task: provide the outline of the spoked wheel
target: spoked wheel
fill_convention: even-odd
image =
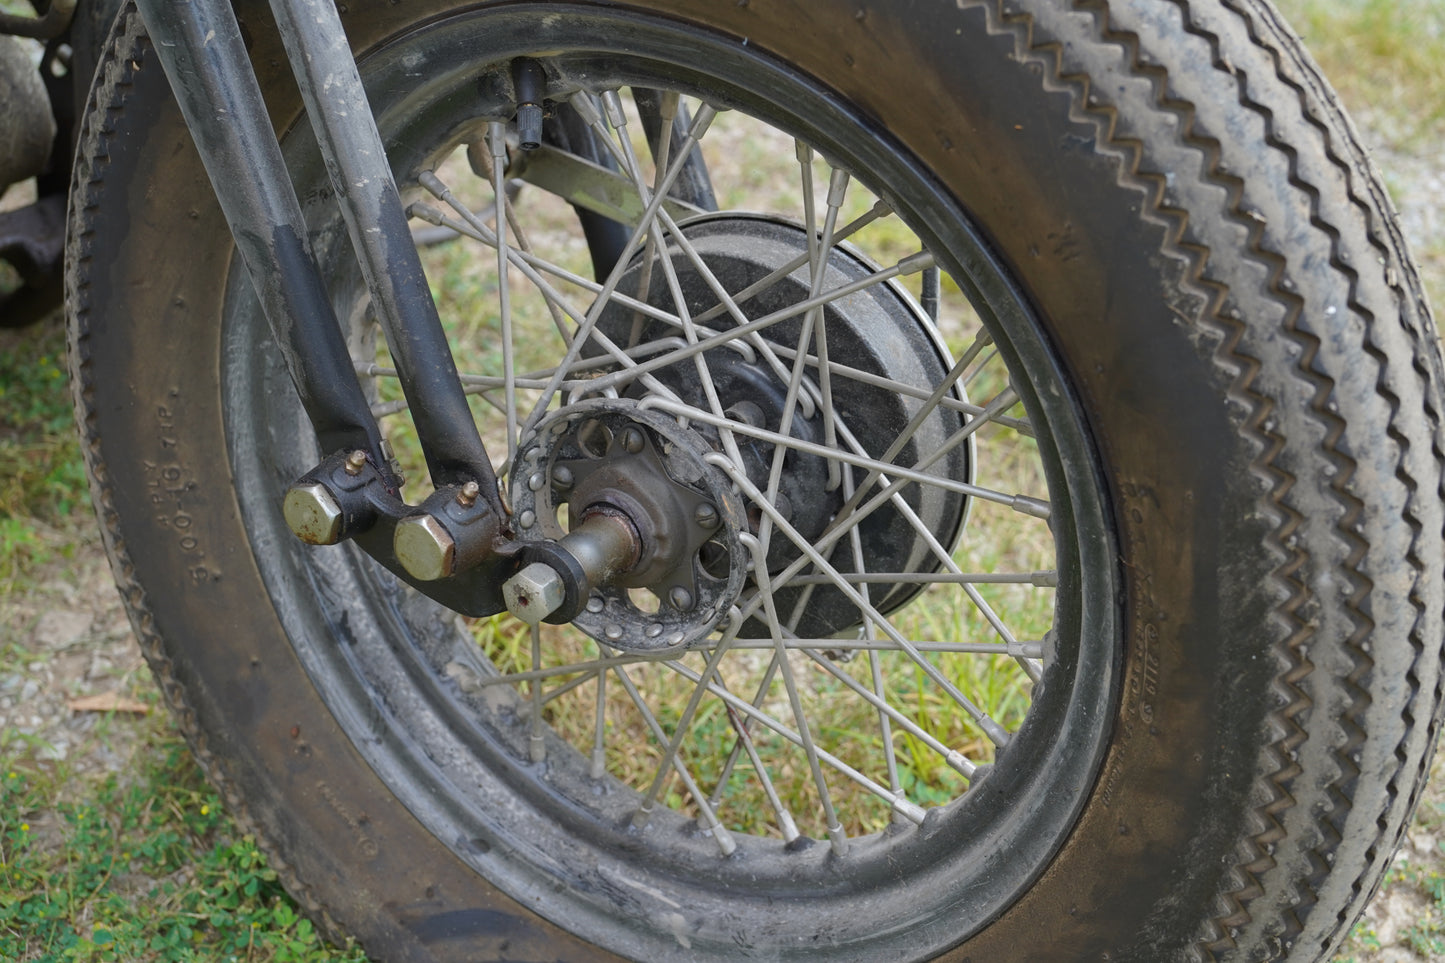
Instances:
[[[347,24],[475,417],[502,480],[517,542],[586,544],[599,569],[585,598],[551,600],[566,624],[461,617],[397,580],[356,546],[304,547],[286,526],[282,495],[321,456],[135,16],[122,16],[98,87],[77,188],[70,260],[79,399],[103,521],[146,650],[208,767],[311,912],[384,958],[561,959],[987,959],[1319,958],[1341,935],[1387,862],[1427,756],[1439,701],[1440,532],[1437,362],[1399,242],[1365,226],[1382,213],[1357,167],[1332,161],[1318,131],[1345,129],[1325,100],[1246,65],[1300,56],[1265,8],[1142,2],[1081,16],[1050,2],[1000,20],[991,8],[779,11],[698,3],[627,9],[581,4],[460,5],[428,0],[423,9],[354,9]],[[360,377],[415,504],[430,491],[414,431],[328,181],[264,17],[246,20],[312,237]],[[518,137],[516,78],[524,70],[545,89],[542,137]],[[1310,117],[1255,141],[1235,132],[1287,113]],[[162,185],[170,207],[138,220],[127,205]],[[1354,185],[1337,200],[1307,180],[1328,175]],[[1250,96],[1216,97],[1213,85],[1248,83]],[[1171,100],[1153,94],[1172,65]]]

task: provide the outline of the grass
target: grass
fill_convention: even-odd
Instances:
[[[152,960],[361,961],[360,950],[327,946],[285,893],[251,839],[238,829],[203,779],[165,713],[156,711],[144,717],[108,716],[94,730],[124,762],[101,770],[60,759],[23,726],[0,724],[0,960]],[[61,333],[55,324],[16,334],[0,333],[0,618],[7,602],[38,595],[82,553],[97,550],[79,455],[70,425]],[[1445,105],[1445,9],[1426,0],[1279,0],[1349,104],[1371,112],[1398,152],[1426,152],[1441,141]],[[1408,895],[1420,912],[1399,940],[1422,960],[1445,956],[1445,862],[1435,853],[1415,853],[1391,870],[1383,892]],[[433,281],[458,341],[482,345],[496,335],[488,320],[465,307],[493,291],[476,279],[464,247],[437,248]],[[634,713],[621,703],[608,709],[610,768],[633,785],[650,778],[657,755]],[[923,802],[942,802],[959,790],[919,739],[897,734],[903,787]],[[968,559],[964,569],[1042,567],[1028,538],[1013,541],[986,516],[974,516],[978,544],[995,554]],[[508,618],[477,622],[473,634],[499,664],[527,668],[530,657],[526,634]],[[725,815],[738,829],[764,831],[759,792],[743,772]],[[962,625],[974,636],[981,630],[973,609],[934,603],[918,608],[919,634]],[[714,706],[695,722],[698,744],[716,754],[729,744],[731,724]],[[822,735],[832,741],[866,731],[859,752],[880,753],[875,724],[839,716]],[[1357,927],[1340,959],[1364,962],[1381,944],[1381,932],[1367,922]],[[1047,623],[1047,609],[1001,590],[989,598],[1026,624]],[[0,675],[35,659],[22,631],[0,649]],[[1016,687],[986,692],[984,700],[1015,720],[1026,706],[1026,693]],[[968,726],[944,708],[926,718],[929,731],[966,743]],[[1445,292],[1445,246],[1420,251],[1436,299]],[[984,691],[1001,677],[982,659],[965,659],[953,669]],[[1431,796],[1416,819],[1432,840],[1445,831],[1445,808]],[[898,696],[932,712],[928,688],[900,674]],[[908,236],[874,238],[880,261],[908,253]],[[887,814],[866,799],[857,801],[859,828],[877,825]],[[677,718],[679,694],[659,696],[664,725]],[[551,709],[554,722],[591,715],[567,710],[566,696]],[[549,637],[548,651],[558,660],[567,652],[558,632]],[[416,456],[402,430],[393,438],[403,459]],[[666,792],[669,805],[688,805],[675,781]],[[567,733],[581,747],[591,746],[590,727]],[[591,682],[575,691],[576,704],[591,705]],[[137,682],[136,694],[157,707],[155,691]],[[817,699],[829,697],[828,681],[819,673]],[[863,673],[867,662],[855,659],[845,670]],[[628,758],[621,746],[647,747]],[[495,421],[478,400],[476,410]]]
[[[251,837],[238,833],[168,722],[158,715],[126,771],[95,777],[29,762],[13,734],[0,735],[0,755],[11,759],[0,775],[0,958],[9,960],[100,961],[274,961],[280,963],[365,960],[357,949],[337,950],[327,945],[289,899]]]

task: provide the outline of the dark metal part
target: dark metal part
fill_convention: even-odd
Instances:
[[[271,5],[379,319],[386,336],[435,487],[439,489],[474,480],[480,484],[483,497],[498,514],[502,513],[496,478],[473,418],[410,231],[395,181],[335,5],[331,0],[272,0]]]
[[[306,227],[232,9],[227,0],[137,0],[163,67],[175,93],[291,377],[325,452],[363,449],[379,460],[382,440],[359,383],[331,302],[306,240]]]
[[[938,321],[939,314],[941,287],[941,269],[935,265],[921,272],[920,304],[925,314],[934,322]]]
[[[515,119],[520,149],[531,152],[541,146],[546,84],[546,72],[539,62],[530,58],[517,58],[511,64],[517,108]]]
[[[333,453],[288,489],[287,521],[302,539],[325,545],[350,539],[395,575],[434,600],[466,616],[483,617],[504,610],[501,586],[518,568],[522,545],[506,537],[505,518],[478,497],[468,506],[459,497],[466,485],[437,490],[418,509],[404,504],[388,485],[370,458],[357,469],[352,450]],[[397,548],[398,532],[420,523],[445,534],[445,570],[430,578],[414,572]]]
[[[77,4],[77,0],[52,0],[44,15],[34,17],[24,16],[0,11],[0,33],[42,40],[51,40],[61,36],[69,26]]]
[[[56,134],[56,126],[45,84],[31,54],[30,46],[10,37],[0,36],[0,103],[6,106],[0,113],[0,193],[8,186],[39,174],[47,168]]]
[[[568,201],[580,214],[584,211],[603,217],[609,222],[633,227],[640,222],[645,206],[633,182],[621,173],[593,161],[554,147],[545,145],[513,159],[507,171],[509,177],[519,179]],[[702,209],[670,196],[663,206],[676,221],[707,213]]]
[[[614,173],[619,170],[608,149],[598,142],[596,134],[569,104],[559,103],[543,125],[543,143],[573,155]],[[630,237],[630,232],[626,225],[574,202],[574,206],[591,254],[594,277],[600,282],[604,281],[620,259]]]
[[[0,259],[10,264],[20,276],[23,285],[15,291],[0,298],[0,327],[20,327],[38,320],[60,304],[61,298],[66,202],[65,195],[48,195],[26,208],[0,213]]]

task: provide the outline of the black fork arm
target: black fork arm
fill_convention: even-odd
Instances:
[[[497,480],[469,409],[340,20],[330,0],[271,0],[273,10],[376,309],[383,324],[438,494],[457,491],[462,497],[443,508],[435,495],[426,510],[458,544],[457,559],[475,568],[437,581],[414,579],[398,561],[391,536],[399,523],[422,512],[402,502],[382,447],[382,437],[365,399],[322,278],[306,240],[306,227],[228,0],[136,0],[293,381],[327,457],[300,483],[323,486],[340,511],[322,542],[351,537],[378,560],[429,595],[469,615],[499,611],[501,578],[515,565]]]

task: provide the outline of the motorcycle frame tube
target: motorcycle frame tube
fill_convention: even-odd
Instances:
[[[136,0],[214,190],[289,373],[324,452],[365,449],[379,469],[389,473],[382,449],[382,436],[363,393],[328,295],[308,243],[304,221],[230,3],[224,0]]]

